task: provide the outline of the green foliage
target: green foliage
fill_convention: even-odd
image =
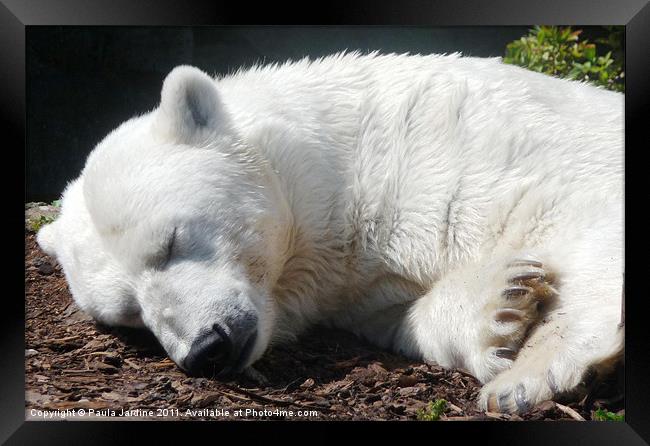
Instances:
[[[613,91],[625,91],[622,47],[623,27],[607,27],[608,34],[607,38],[596,39],[600,46],[585,40],[580,39],[581,30],[574,30],[570,27],[544,26],[535,26],[527,35],[507,45],[503,62],[521,66],[531,70],[555,76],[582,81],[586,81]],[[602,48],[608,48],[607,52]]]
[[[446,409],[447,405],[446,400],[442,399],[437,399],[433,402],[430,402],[428,407],[425,409],[421,409],[417,411],[417,419],[420,421],[438,421]]]
[[[620,415],[607,411],[603,409],[597,409],[593,414],[593,420],[600,421],[624,421],[624,414]]]
[[[55,221],[56,220],[58,211],[60,211],[61,204],[61,200],[54,200],[50,205],[58,210],[54,214],[56,215],[47,215],[47,213],[39,215],[32,216],[28,218],[27,225],[27,229],[34,232],[38,232],[42,227]],[[27,206],[32,207],[44,206],[47,204],[39,202]]]
[[[41,215],[37,217],[29,220],[28,225],[29,230],[35,232],[39,232],[40,228],[46,225],[55,221],[56,217],[50,216]]]

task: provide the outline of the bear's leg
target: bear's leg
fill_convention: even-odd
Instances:
[[[566,396],[579,397],[595,379],[612,371],[622,357],[624,340],[624,332],[621,318],[622,290],[622,275],[615,261],[610,267],[600,269],[599,273],[594,274],[599,268],[592,269],[585,267],[583,273],[575,271],[563,279],[559,289],[560,297],[557,307],[546,315],[543,322],[534,327],[518,354],[511,368],[498,375],[481,390],[479,404],[483,409],[505,412],[524,412],[541,401]]]
[[[540,323],[534,326],[519,351],[511,367],[499,374],[484,386],[479,397],[479,405],[486,409],[505,412],[523,412],[543,400],[561,398],[570,394],[575,398],[596,378],[611,371],[622,357],[624,345],[624,333],[622,321],[623,281],[623,243],[621,206],[614,205],[611,212],[605,209],[605,218],[597,218],[577,229],[565,231],[546,243],[547,249],[538,256],[556,272],[555,285],[559,295]]]
[[[421,357],[426,361],[433,362],[448,368],[462,368],[473,374],[482,382],[487,382],[504,370],[510,368],[529,329],[541,320],[546,310],[555,304],[557,293],[554,287],[555,275],[542,261],[529,253],[518,252],[498,256],[496,260],[492,259],[468,265],[447,274],[424,296],[413,303],[397,332],[393,344],[395,349],[411,356]]]
[[[586,385],[596,377],[610,372],[621,357],[623,349],[623,331],[621,327],[622,281],[622,250],[605,240],[591,241],[558,252],[558,261],[551,261],[548,251],[533,255],[521,253],[482,264],[469,265],[446,275],[424,296],[413,303],[399,325],[392,344],[397,351],[451,368],[462,368],[473,374],[485,385],[479,399],[479,406],[492,411],[523,412],[542,401],[586,390]]]
[[[519,353],[511,368],[498,375],[482,388],[479,399],[479,406],[484,410],[504,412],[525,412],[541,401],[572,395],[576,399],[598,377],[611,372],[622,355],[623,349],[623,329],[618,326],[617,308],[593,307],[585,307],[580,310],[572,309],[564,312],[560,310],[549,316],[547,322],[535,328]]]

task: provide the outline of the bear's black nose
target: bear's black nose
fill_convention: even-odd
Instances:
[[[211,331],[204,333],[195,340],[192,344],[190,350],[183,363],[184,367],[190,375],[207,374],[216,375],[231,362],[232,343],[227,334],[219,326],[215,325]]]

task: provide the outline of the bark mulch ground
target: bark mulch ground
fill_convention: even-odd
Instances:
[[[26,418],[31,419],[102,419],[114,417],[137,419],[226,420],[276,419],[301,420],[418,420],[418,412],[438,398],[448,402],[440,420],[590,420],[598,407],[623,414],[623,402],[611,382],[587,398],[562,405],[546,401],[523,415],[503,415],[483,412],[477,409],[475,401],[481,385],[467,373],[424,364],[378,349],[344,332],[318,328],[303,335],[296,344],[272,347],[254,367],[267,379],[243,376],[229,381],[220,381],[209,377],[189,378],[167,357],[152,335],[144,331],[115,329],[99,326],[73,304],[61,267],[38,248],[33,232],[27,230],[25,239],[26,295]],[[80,409],[86,412],[81,418]]]

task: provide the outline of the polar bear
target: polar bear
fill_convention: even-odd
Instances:
[[[149,328],[174,362],[190,374],[208,370],[218,375],[242,371],[259,359],[272,343],[292,340],[309,325],[320,323],[346,329],[380,346],[445,367],[465,369],[484,383],[478,402],[485,410],[522,413],[537,403],[580,389],[588,377],[607,371],[622,356],[623,208],[623,95],[578,82],[558,79],[489,59],[451,55],[365,54],[344,52],[323,58],[256,67],[216,79],[192,66],[178,66],[164,79],[159,107],[120,125],[93,149],[80,176],[65,188],[60,218],[37,233],[40,246],[61,263],[74,298],[80,307],[104,324]]]

